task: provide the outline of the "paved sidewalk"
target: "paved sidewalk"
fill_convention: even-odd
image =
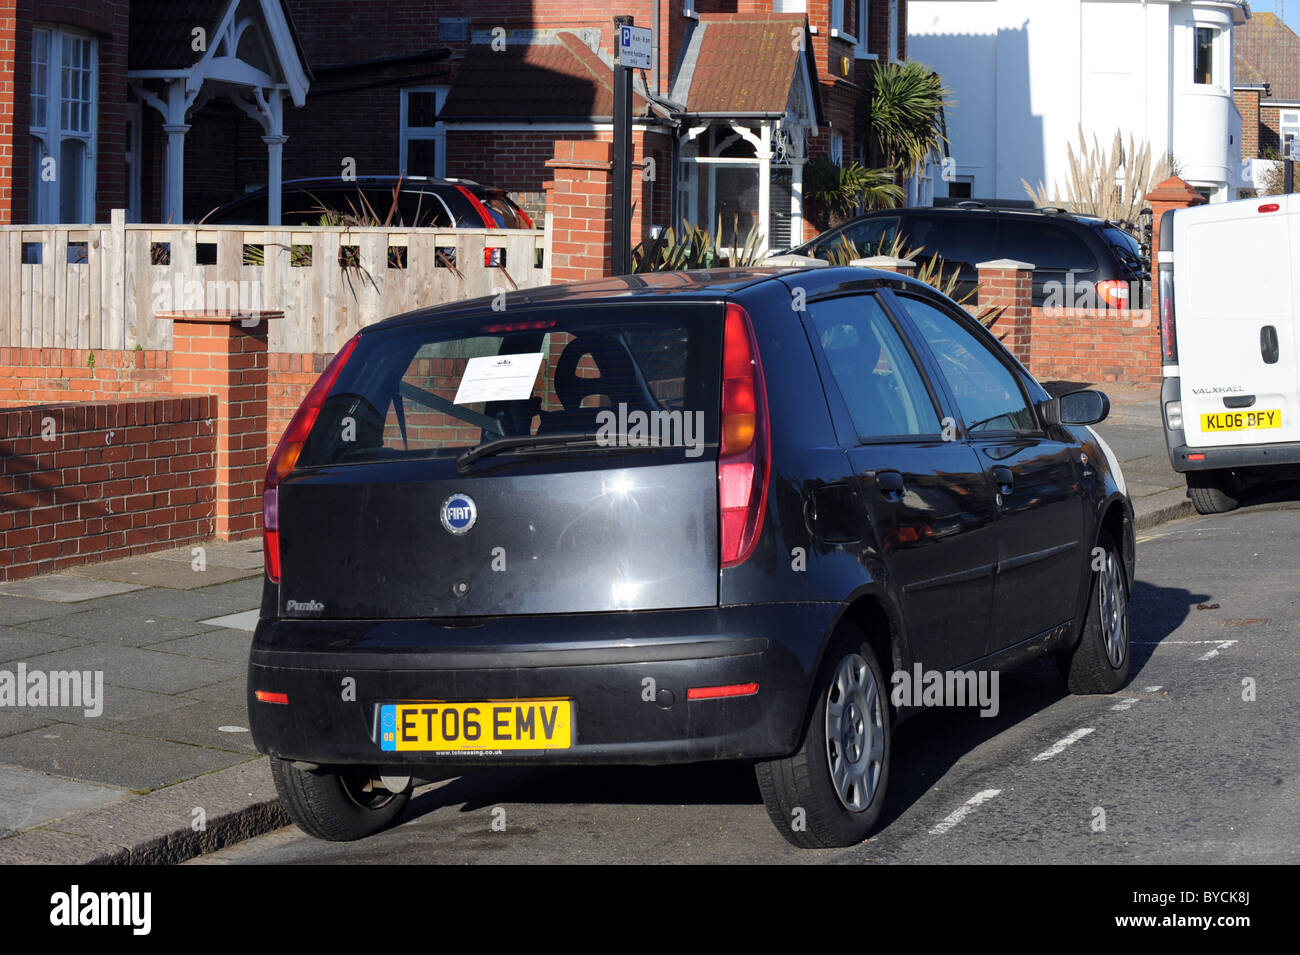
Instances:
[[[255,753],[247,727],[245,688],[247,656],[262,586],[261,543],[255,540],[234,544],[216,543],[78,568],[65,573],[0,585],[0,674],[56,670],[103,671],[102,699],[87,702],[102,713],[87,716],[86,707],[0,707],[0,862],[177,862],[287,824],[264,759]],[[1191,513],[1183,479],[1169,467],[1160,426],[1158,391],[1101,385],[1113,399],[1111,418],[1097,428],[1121,460],[1141,529]]]
[[[93,676],[86,680],[79,706],[0,706],[0,862],[31,861],[79,862],[123,855],[123,851],[178,833],[210,842],[219,835],[224,815],[275,799],[268,772],[255,752],[247,726],[245,693],[247,656],[263,582],[260,540],[232,544],[219,542],[77,568],[64,573],[0,584],[0,681],[7,670],[21,688],[24,674],[55,671],[102,671],[102,690],[96,695]],[[185,783],[186,800],[157,799]],[[144,806],[153,806],[153,824],[140,825]]]
[[[1134,507],[1137,529],[1140,530],[1195,513],[1187,494],[1185,478],[1171,467],[1165,443],[1159,389],[1104,384],[1093,387],[1108,394],[1112,403],[1110,416],[1095,428],[1119,459]]]

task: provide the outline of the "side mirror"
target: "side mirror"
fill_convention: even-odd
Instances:
[[[1111,406],[1108,397],[1102,392],[1086,390],[1067,393],[1039,403],[1038,408],[1043,419],[1048,424],[1073,426],[1097,424],[1107,418]]]

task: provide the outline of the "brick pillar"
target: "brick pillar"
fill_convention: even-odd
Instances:
[[[546,183],[546,206],[550,231],[548,247],[551,258],[551,279],[553,284],[607,276],[612,250],[612,143],[591,140],[577,141],[561,140],[555,143],[554,157],[545,164],[554,171],[555,179]]]
[[[1035,265],[1008,259],[1000,259],[977,264],[979,289],[977,302],[981,306],[990,305],[1002,307],[1004,311],[997,320],[999,329],[1006,329],[1002,342],[1024,365],[1029,366],[1032,349],[1032,284]]]
[[[1152,245],[1154,250],[1158,250],[1162,215],[1168,211],[1206,203],[1205,198],[1184,181],[1174,175],[1158,184],[1154,191],[1144,197],[1151,207],[1154,218]]]
[[[916,261],[883,255],[877,256],[856,259],[850,262],[850,266],[895,272],[908,277],[914,277],[916,270]]]
[[[215,536],[223,540],[240,540],[261,533],[261,494],[267,461],[267,399],[268,369],[267,346],[268,319],[283,318],[282,311],[238,314],[196,311],[159,313],[157,319],[173,321],[172,390],[181,394],[210,393],[217,396]]]

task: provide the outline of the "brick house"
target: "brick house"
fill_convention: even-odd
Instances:
[[[1247,24],[1238,30],[1234,50],[1234,67],[1236,74],[1234,101],[1242,117],[1242,152],[1243,168],[1252,161],[1275,160],[1281,157],[1284,140],[1287,136],[1300,137],[1300,38],[1276,14],[1258,11]]]
[[[641,0],[580,6],[558,0],[431,0],[101,0],[91,6],[50,0],[0,0],[0,222],[105,221],[111,208],[126,208],[132,221],[193,221],[221,203],[277,178],[339,175],[346,167],[365,174],[441,175],[474,178],[518,192],[539,213],[555,139],[612,139],[612,17],[624,13],[657,30],[654,67],[636,78],[634,238],[677,221],[755,223],[778,246],[818,231],[803,215],[800,188],[803,163],[817,157],[867,161],[866,104],[875,63],[906,56],[906,0]]]

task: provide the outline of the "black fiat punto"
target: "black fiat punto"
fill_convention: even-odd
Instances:
[[[358,839],[396,820],[417,779],[486,767],[742,760],[753,764],[769,816],[788,841],[807,848],[852,845],[869,835],[881,812],[892,763],[891,731],[923,702],[890,692],[915,672],[979,676],[1052,653],[1072,693],[1111,693],[1125,684],[1130,666],[1128,600],[1134,565],[1133,513],[1116,459],[1090,427],[1109,411],[1106,396],[1089,390],[1052,398],[990,333],[950,300],[913,279],[854,267],[639,275],[527,291],[412,313],[364,329],[342,348],[302,403],[269,463],[264,494],[265,590],[248,672],[250,725],[290,814],[305,832],[330,840]]]

